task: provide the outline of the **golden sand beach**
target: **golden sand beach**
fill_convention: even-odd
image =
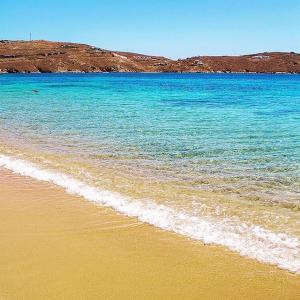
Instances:
[[[45,299],[300,299],[300,277],[272,266],[259,263],[253,260],[244,258],[220,247],[208,246],[160,229],[142,223],[133,218],[122,216],[110,209],[92,204],[79,197],[66,194],[63,189],[47,183],[40,182],[14,174],[9,171],[0,170],[0,267],[0,299],[20,299],[24,300]]]

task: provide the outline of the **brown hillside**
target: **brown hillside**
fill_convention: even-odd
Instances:
[[[203,56],[189,58],[175,61],[164,57],[154,56],[125,52],[111,51],[83,44],[59,42],[39,41],[14,41],[0,40],[0,73],[20,73],[43,72],[244,72],[267,73],[300,73],[300,54],[292,53],[273,52],[239,56]]]

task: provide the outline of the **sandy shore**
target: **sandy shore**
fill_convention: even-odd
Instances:
[[[79,197],[66,194],[63,190],[57,187],[13,174],[5,170],[0,170],[0,267],[0,299],[159,299],[300,299],[300,277],[278,269],[272,266],[261,264],[253,260],[243,258],[220,247],[206,246],[188,239],[141,223],[134,219],[119,215],[110,209],[96,206]]]

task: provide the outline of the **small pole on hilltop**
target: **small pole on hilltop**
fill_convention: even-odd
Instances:
[[[30,41],[32,41],[31,35],[31,31],[30,34]]]

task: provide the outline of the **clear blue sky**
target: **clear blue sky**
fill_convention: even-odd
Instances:
[[[132,51],[148,54],[157,54],[174,58],[208,54],[213,55],[227,54],[231,55],[267,51],[291,51],[300,52],[300,0],[162,0],[39,0],[2,0],[1,5],[0,30],[0,39],[28,39],[30,30],[34,39],[44,39],[56,41],[67,41],[87,43],[107,49]]]

